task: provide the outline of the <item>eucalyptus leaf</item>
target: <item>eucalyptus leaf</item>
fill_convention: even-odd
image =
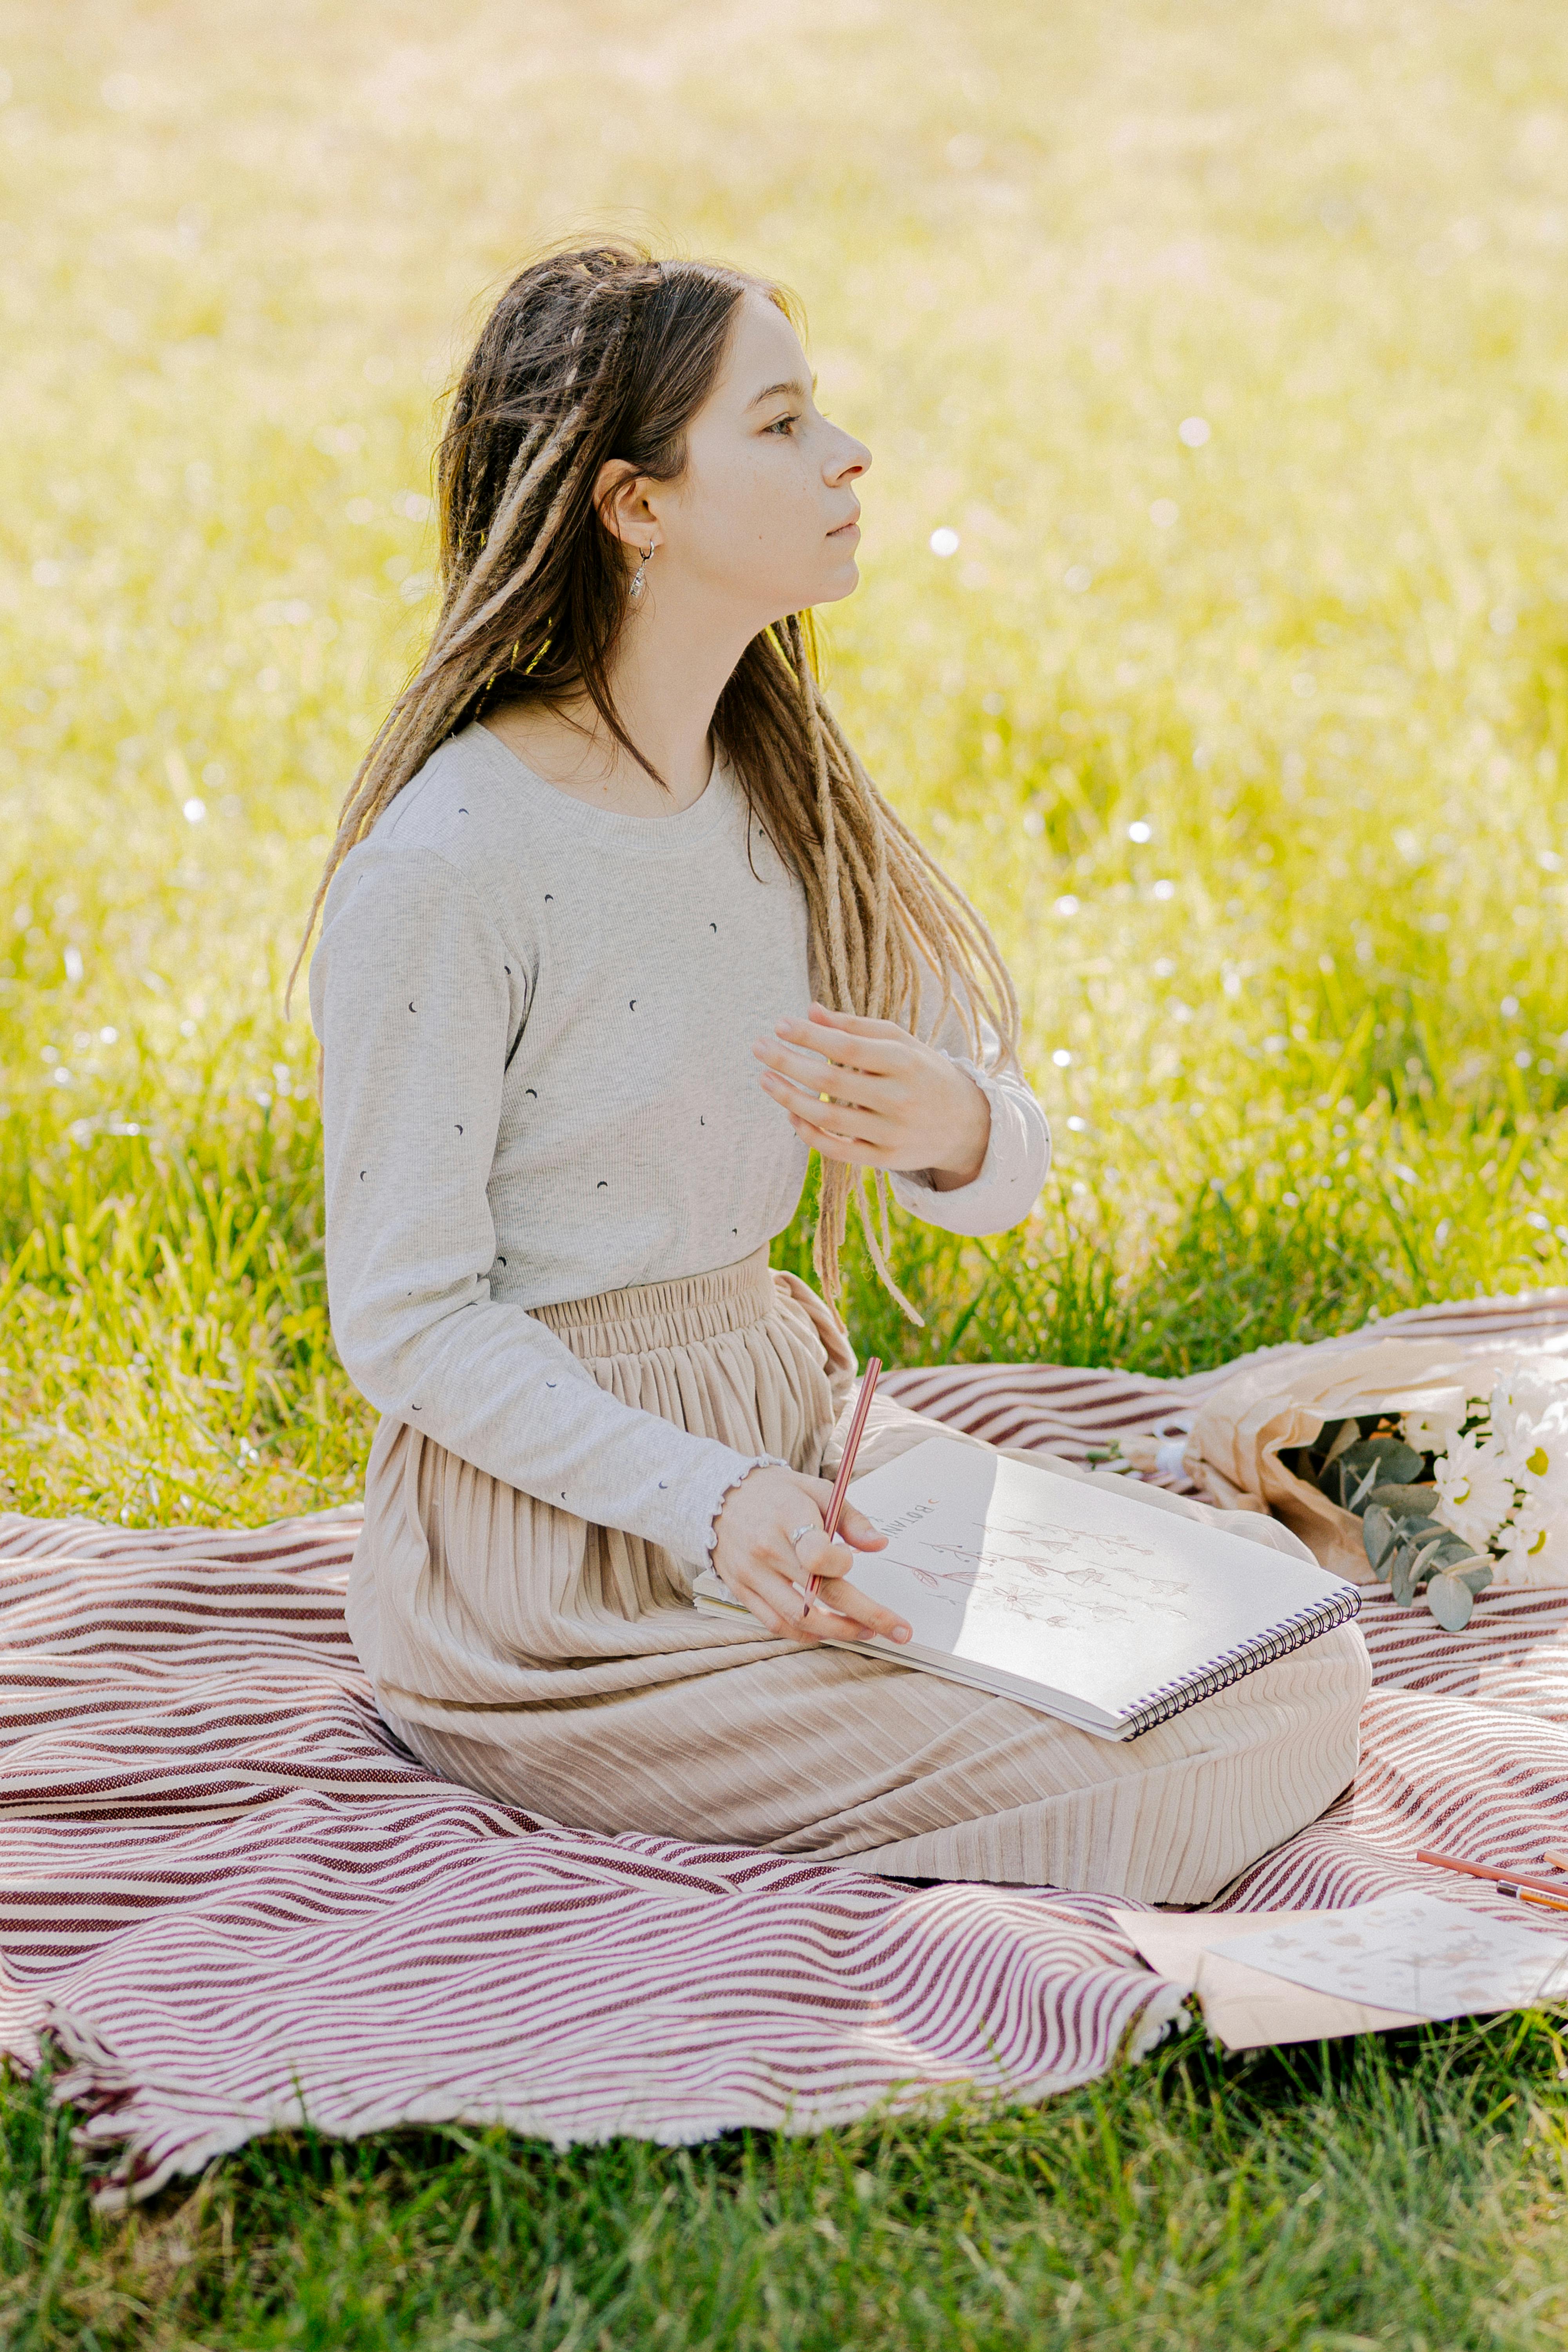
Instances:
[[[1359,1441],[1344,1450],[1336,1459],[1337,1490],[1331,1480],[1328,1491],[1336,1491],[1344,1507],[1354,1510],[1361,1505],[1351,1497],[1383,1484],[1406,1484],[1419,1478],[1425,1458],[1400,1438],[1384,1434]]]
[[[1343,1452],[1356,1442],[1360,1433],[1360,1423],[1354,1417],[1347,1417],[1339,1426],[1330,1442],[1327,1426],[1321,1433],[1319,1443],[1322,1445],[1328,1440],[1321,1467],[1323,1472],[1328,1471]]]
[[[1445,1536],[1448,1532],[1436,1521],[1424,1516],[1402,1516],[1394,1512],[1392,1516],[1398,1540],[1417,1550],[1424,1543]]]
[[[1426,1601],[1432,1614],[1447,1630],[1457,1633],[1468,1623],[1474,1605],[1474,1592],[1467,1579],[1444,1570],[1433,1576],[1426,1588]]]
[[[1326,1421],[1311,1444],[1281,1452],[1281,1464],[1296,1476],[1330,1496],[1337,1503],[1342,1503],[1344,1486],[1337,1466],[1349,1451],[1366,1444],[1365,1433],[1374,1430],[1381,1416],[1373,1415]],[[1384,1433],[1384,1446],[1391,1442]]]
[[[1366,1466],[1363,1474],[1357,1479],[1354,1473],[1342,1465],[1342,1488],[1344,1507],[1352,1512],[1358,1511],[1369,1498],[1373,1489],[1379,1484],[1382,1465],[1375,1460]]]
[[[1389,1561],[1389,1580],[1393,1597],[1403,1606],[1410,1606],[1427,1578],[1435,1572],[1443,1572],[1441,1555],[1450,1532],[1427,1523],[1426,1528],[1413,1531],[1404,1528]]]
[[[1436,1571],[1439,1565],[1438,1557],[1444,1538],[1439,1537],[1436,1539],[1424,1542],[1412,1563],[1412,1579],[1417,1581]]]
[[[1350,1465],[1356,1470],[1363,1468],[1367,1462],[1374,1459],[1384,1460],[1411,1451],[1403,1439],[1385,1432],[1378,1434],[1358,1438],[1344,1451]]]
[[[1423,1454],[1402,1439],[1388,1440],[1372,1440],[1383,1454],[1386,1479],[1391,1483],[1408,1484],[1419,1479],[1425,1459]]]
[[[1468,1586],[1473,1594],[1478,1594],[1490,1585],[1496,1573],[1492,1559],[1479,1557],[1449,1571]]]
[[[1417,1548],[1406,1542],[1400,1542],[1391,1555],[1389,1581],[1393,1598],[1400,1606],[1410,1607],[1414,1601],[1415,1591],[1413,1570]]]
[[[1386,1580],[1390,1555],[1399,1539],[1399,1529],[1391,1514],[1380,1506],[1373,1505],[1363,1516],[1363,1545],[1370,1566],[1380,1580]]]
[[[1369,1500],[1381,1506],[1401,1518],[1419,1515],[1431,1518],[1438,1497],[1435,1483],[1415,1485],[1392,1482],[1377,1486],[1372,1492]]]

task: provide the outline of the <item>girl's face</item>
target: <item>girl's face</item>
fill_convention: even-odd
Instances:
[[[688,428],[688,462],[683,475],[671,485],[646,484],[645,509],[656,528],[658,549],[648,573],[648,590],[680,591],[727,608],[752,634],[786,615],[847,596],[858,584],[858,504],[854,484],[871,464],[869,449],[820,414],[802,345],[788,319],[762,294],[748,290],[736,309],[721,375]]]

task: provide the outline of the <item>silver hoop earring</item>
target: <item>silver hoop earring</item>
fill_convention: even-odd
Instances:
[[[631,601],[635,602],[640,600],[644,593],[646,573],[654,551],[652,545],[642,551],[642,560],[629,584],[628,594]]]

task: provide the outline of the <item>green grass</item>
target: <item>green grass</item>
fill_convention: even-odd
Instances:
[[[1222,2063],[1193,2035],[1138,2070],[1029,2114],[864,2126],[794,2142],[747,2135],[677,2153],[627,2141],[565,2156],[495,2133],[409,2134],[351,2147],[294,2140],[262,2143],[128,2222],[104,2223],[88,2211],[61,2126],[37,2091],[14,2095],[0,2147],[0,2250],[14,2273],[7,2341],[22,2346],[462,2347],[768,2347],[768,2352],[1134,2346],[1172,2352],[1243,2346],[1352,2352],[1366,2346],[1554,2347],[1568,2326],[1568,2148],[1558,2087],[1563,2047],[1539,2021],[1511,2019]]]
[[[1032,1066],[1058,1125],[1058,1171],[1035,1224],[984,1249],[900,1228],[897,1264],[929,1327],[905,1328],[851,1258],[855,1335],[894,1360],[1019,1355],[1182,1370],[1441,1296],[1563,1280],[1568,1224],[1568,560],[1560,520],[1568,383],[1568,29],[1551,0],[456,0],[447,7],[81,0],[70,14],[1,0],[0,688],[0,1501],[147,1522],[258,1521],[354,1493],[369,1427],[332,1355],[323,1295],[310,1038],[279,992],[341,788],[418,641],[433,556],[425,501],[436,399],[482,293],[542,237],[625,226],[783,274],[806,297],[826,404],[873,445],[862,593],[827,623],[831,685],[874,770],[994,917],[1025,995]],[[129,2221],[91,2220],[64,2130],[36,2084],[0,2100],[0,2340],[8,2345],[607,2346],[1521,2346],[1562,2341],[1564,2080],[1552,2032],[1534,2020],[1231,2065],[1191,2038],[1135,2074],[1031,2114],[668,2153],[403,2137],[349,2150],[272,2141]]]

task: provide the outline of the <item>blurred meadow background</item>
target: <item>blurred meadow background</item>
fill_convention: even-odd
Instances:
[[[857,1278],[856,1337],[901,1359],[1021,1354],[1179,1370],[1441,1295],[1556,1280],[1563,1272],[1568,1017],[1559,967],[1568,907],[1568,551],[1560,518],[1568,372],[1568,45],[1555,12],[1525,0],[1275,0],[1268,5],[461,5],[435,23],[403,6],[79,5],[69,17],[10,0],[4,29],[0,590],[6,728],[0,753],[0,1473],[18,1506],[142,1518],[261,1518],[354,1492],[368,1421],[337,1370],[324,1316],[310,1034],[280,993],[342,789],[416,650],[431,599],[430,453],[443,391],[489,293],[542,240],[616,228],[779,274],[805,297],[826,405],[873,446],[861,593],[826,617],[831,688],[875,772],[992,915],[1017,972],[1058,1165],[1037,1224],[982,1251],[900,1238],[929,1329],[913,1330]]]
[[[417,649],[433,592],[429,464],[442,393],[490,293],[542,241],[605,231],[736,258],[801,292],[826,407],[873,446],[859,595],[826,617],[829,684],[873,771],[988,911],[1015,964],[1058,1165],[1032,1226],[977,1248],[900,1229],[898,1265],[929,1316],[915,1331],[852,1269],[855,1337],[900,1360],[1009,1355],[1183,1370],[1442,1296],[1563,1281],[1568,1229],[1568,27],[1552,0],[448,0],[448,5],[0,0],[0,1504],[147,1521],[254,1522],[353,1497],[370,1428],[331,1352],[322,1277],[311,1035],[280,994],[342,788]],[[1404,2077],[1343,2052],[1309,2083],[1187,2053],[1142,2089],[1069,2101],[984,2137],[837,2135],[805,2156],[548,2159],[510,2155],[245,2158],[184,2218],[104,2243],[62,2189],[71,2160],[32,2092],[13,2113],[0,2196],[5,2343],[605,2344],[1518,2344],[1560,2341],[1562,2098],[1552,2049],[1498,2029],[1434,2032]],[[528,2256],[461,2217],[521,2196],[547,2216]]]

